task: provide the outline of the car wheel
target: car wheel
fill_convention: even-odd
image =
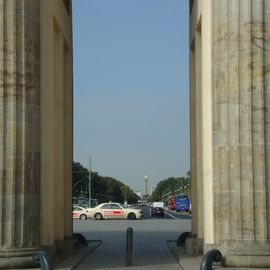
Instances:
[[[102,215],[100,213],[96,213],[94,216],[96,220],[102,220]]]
[[[136,215],[133,213],[129,213],[128,218],[128,219],[135,220],[136,219]]]
[[[87,216],[85,214],[81,214],[80,217],[80,219],[85,220],[87,219]]]

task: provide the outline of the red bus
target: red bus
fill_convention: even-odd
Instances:
[[[169,199],[169,209],[172,210],[176,210],[176,200],[175,196],[170,196]]]

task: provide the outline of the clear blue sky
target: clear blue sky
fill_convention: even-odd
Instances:
[[[185,175],[190,168],[189,155],[189,88],[188,23],[189,19],[188,0],[74,0],[73,4],[74,76],[74,161],[78,161],[88,168],[89,152],[92,157],[92,171],[98,171],[100,175],[113,177],[127,184],[135,191],[144,191],[144,175],[148,174],[149,188],[156,185],[159,181],[172,176],[177,177]]]

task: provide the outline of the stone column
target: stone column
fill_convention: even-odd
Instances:
[[[197,188],[197,157],[196,140],[197,136],[196,123],[196,73],[195,48],[190,49],[190,153],[191,175],[192,182],[191,189],[192,211],[192,234],[197,236],[198,232],[198,211]]]
[[[202,87],[202,51],[201,14],[201,3],[195,0],[194,5],[190,2],[190,71],[190,146],[191,168],[192,190],[192,237],[187,239],[185,243],[186,253],[190,255],[201,254],[203,250],[204,226],[204,215],[203,185],[204,181],[203,164],[203,142],[202,144],[203,136],[203,118]]]
[[[200,31],[195,31],[193,42],[190,52],[190,123],[191,159],[192,196],[192,237],[187,239],[185,243],[186,253],[190,255],[201,254],[203,249],[204,227],[203,204],[203,161],[202,126],[202,90],[201,83],[202,79],[201,60],[201,35]]]
[[[229,266],[270,268],[270,205],[270,174],[270,63],[270,0],[213,0],[213,152],[214,212],[214,246],[222,250],[225,264]]]
[[[202,37],[201,45],[202,49],[201,56],[202,54],[202,80],[201,84],[202,92],[201,96],[202,100],[202,160],[203,182],[203,204],[204,220],[203,218],[204,226],[204,232],[203,237],[204,243],[211,244],[213,243],[213,233],[214,229],[213,220],[213,159],[212,152],[213,154],[212,125],[212,56],[212,11],[211,13],[212,5],[212,0],[204,0],[202,4],[201,37]]]
[[[32,253],[39,247],[40,209],[40,123],[40,45],[39,12],[39,0],[0,0],[0,118],[0,268],[7,269],[30,266]]]

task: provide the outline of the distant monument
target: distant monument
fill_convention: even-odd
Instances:
[[[148,179],[146,174],[145,177],[145,193],[143,196],[142,194],[141,205],[148,205],[150,200],[150,195],[148,193]]]
[[[145,175],[145,195],[148,195],[148,182],[147,175]]]

